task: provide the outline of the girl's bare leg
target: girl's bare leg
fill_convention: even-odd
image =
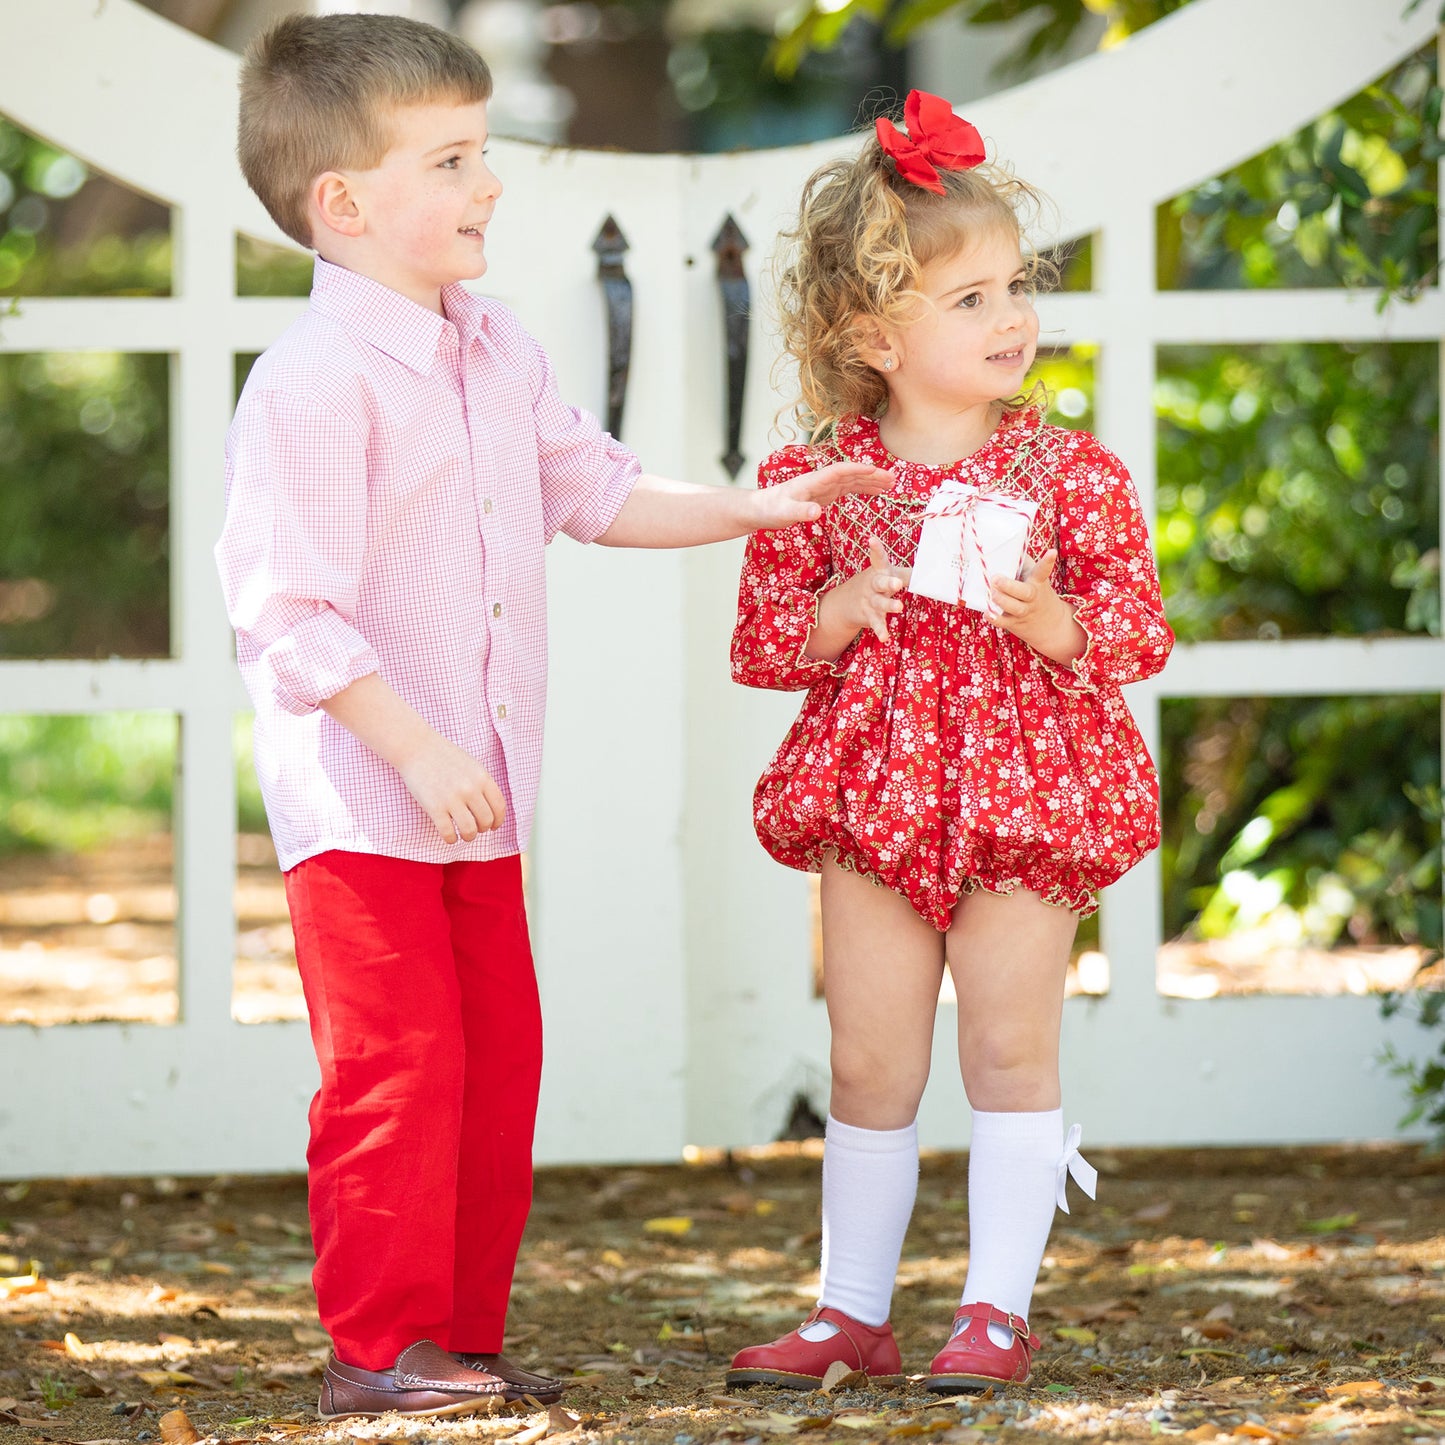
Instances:
[[[913,1123],[928,1075],[935,1017],[944,961],[943,938],[900,896],[830,862],[822,870],[824,990],[831,1030],[831,1113],[838,1121],[873,1130],[897,1129]]]

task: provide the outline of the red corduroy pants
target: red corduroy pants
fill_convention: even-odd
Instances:
[[[364,1369],[387,1370],[405,1347],[425,1338],[454,1351],[500,1351],[515,1261],[531,1201],[533,1139],[541,1063],[541,1018],[517,858],[435,865],[335,850],[304,861],[286,874],[286,889],[322,1084],[310,1107],[309,1208],[317,1262],[313,1275],[321,1320],[341,1361]]]

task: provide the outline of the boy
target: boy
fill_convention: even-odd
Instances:
[[[541,1059],[540,1015],[521,893],[519,854],[528,842],[539,763],[546,662],[542,548],[557,532],[614,546],[686,546],[810,519],[845,490],[884,491],[889,473],[838,464],[761,493],[694,487],[642,475],[634,455],[558,398],[547,357],[505,308],[458,285],[485,272],[484,236],[502,187],[484,160],[491,78],[480,56],[443,31],[396,17],[336,14],[285,18],[253,44],[242,71],[239,155],[246,178],[283,230],[318,254],[310,309],[252,369],[228,439],[227,519],[216,551],[241,667],[256,709],[256,761],[286,886],[322,1084],[310,1110],[309,1180],[318,1309],[334,1344],[321,1387],[321,1415],[462,1414],[504,1399],[556,1400],[562,1383],[518,1368],[501,1353],[508,1293],[531,1193],[531,1151]]]

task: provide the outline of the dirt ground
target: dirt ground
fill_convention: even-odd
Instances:
[[[1090,1152],[1102,1175],[1098,1201],[1057,1217],[1031,1323],[1046,1340],[1029,1383],[989,1397],[934,1398],[918,1388],[724,1392],[723,1373],[732,1351],[795,1325],[814,1297],[817,1264],[818,1144],[812,1141],[670,1167],[543,1170],[519,1270],[508,1347],[521,1362],[570,1377],[563,1406],[453,1421],[316,1422],[314,1404],[327,1345],[314,1313],[303,1181],[292,1177],[34,1182],[0,1186],[0,1441],[13,1441],[491,1441],[530,1445],[552,1435],[575,1445],[762,1445],[774,1436],[804,1434],[816,1445],[861,1445],[926,1434],[952,1445],[993,1439],[1276,1439],[1445,1440],[1445,1161],[1414,1148]],[[922,1372],[944,1338],[966,1267],[965,1156],[927,1155],[893,1315],[908,1371]]]

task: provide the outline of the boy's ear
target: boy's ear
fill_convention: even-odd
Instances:
[[[327,232],[352,237],[360,235],[364,229],[363,215],[351,179],[340,172],[328,170],[313,180],[309,192],[310,207],[315,217],[313,229],[323,235]]]

